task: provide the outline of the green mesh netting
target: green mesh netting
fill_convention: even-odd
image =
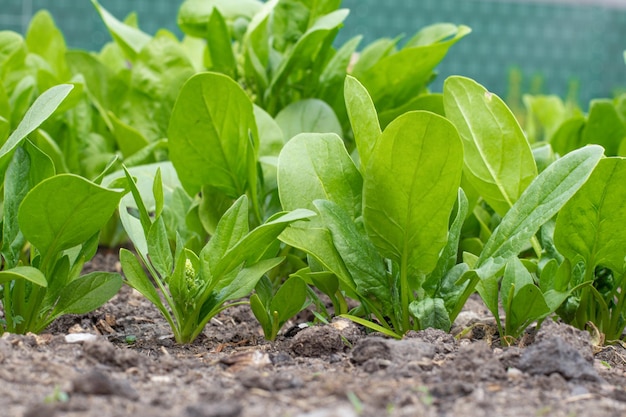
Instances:
[[[474,32],[454,47],[440,68],[440,75],[432,88],[439,90],[444,77],[450,74],[462,74],[473,78],[499,94],[507,95],[509,74],[512,67],[517,67],[522,75],[525,89],[529,89],[533,78],[542,80],[542,92],[566,95],[572,79],[578,79],[580,87],[579,94],[581,103],[586,103],[591,97],[611,96],[616,88],[626,88],[626,68],[622,53],[626,46],[626,10],[600,7],[534,2],[470,0],[344,0],[343,6],[351,9],[351,13],[339,37],[339,41],[344,41],[357,34],[364,34],[362,46],[378,37],[394,37],[401,34],[410,35],[423,26],[442,21],[469,25]],[[89,0],[3,0],[0,9],[0,28],[24,32],[32,13],[41,8],[48,8],[65,34],[68,44],[73,48],[98,49],[110,38]],[[140,25],[146,32],[153,33],[162,26],[180,34],[176,26],[176,14],[180,1],[166,0],[101,0],[101,4],[120,19],[133,10],[138,13]]]

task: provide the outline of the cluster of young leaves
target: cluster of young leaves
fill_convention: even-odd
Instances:
[[[199,252],[193,252],[177,234],[174,244],[170,243],[163,216],[164,198],[160,170],[156,172],[151,193],[155,205],[149,211],[131,175],[126,171],[137,213],[136,218],[128,208],[120,213],[138,255],[121,248],[120,259],[127,284],[136,289],[158,308],[170,325],[177,343],[190,343],[197,338],[209,320],[224,309],[242,302],[226,303],[247,296],[265,273],[279,265],[285,258],[278,256],[277,236],[292,222],[305,219],[314,214],[304,209],[278,213],[256,228],[249,230],[248,200],[245,195],[236,200],[220,219],[210,240]],[[140,225],[133,228],[132,223]]]
[[[80,276],[84,263],[92,258],[97,250],[100,230],[113,214],[125,190],[107,189],[74,174],[56,174],[55,165],[49,156],[27,138],[53,113],[70,94],[74,86],[61,84],[44,92],[26,112],[23,119],[0,148],[0,170],[3,181],[3,203],[0,283],[2,287],[0,297],[4,313],[0,333],[7,331],[15,333],[40,332],[59,316],[72,313],[79,314],[88,312],[102,305],[118,291],[122,284],[122,278],[118,273],[96,272]]]

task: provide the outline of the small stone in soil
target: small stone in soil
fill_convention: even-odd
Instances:
[[[311,412],[302,414],[298,414],[297,417],[357,417],[357,413],[348,407],[340,407],[336,408],[318,410]]]

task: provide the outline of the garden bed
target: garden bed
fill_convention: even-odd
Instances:
[[[626,414],[626,349],[618,345],[595,349],[588,333],[548,320],[535,336],[530,331],[519,346],[501,347],[491,316],[478,300],[471,297],[452,332],[464,334],[456,337],[435,329],[409,333],[401,342],[373,334],[366,335],[360,327],[341,319],[330,324],[294,330],[308,319],[304,314],[274,342],[266,342],[247,305],[226,309],[208,324],[202,336],[189,346],[175,345],[168,325],[151,303],[126,286],[118,294],[103,307],[85,316],[64,316],[39,336],[6,334],[0,340],[0,408],[5,416],[167,416],[206,417],[311,416],[322,417],[379,416],[545,415],[556,416],[618,416]],[[93,260],[97,269],[116,269],[117,257],[102,253]],[[67,343],[68,334],[97,334],[93,341]]]

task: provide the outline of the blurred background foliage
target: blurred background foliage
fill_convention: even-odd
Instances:
[[[556,94],[562,97],[575,97],[584,108],[591,98],[612,96],[626,88],[626,70],[623,52],[626,47],[626,0],[544,0],[540,1],[494,0],[344,0],[342,6],[352,10],[336,42],[341,43],[358,34],[364,35],[361,47],[380,37],[412,36],[418,29],[435,22],[448,22],[470,26],[474,30],[468,38],[459,43],[439,68],[439,77],[431,86],[436,91],[440,91],[442,82],[448,75],[459,74],[473,78],[501,96],[506,97],[513,108],[519,96],[524,93]],[[0,10],[0,30],[11,30],[24,33],[33,14],[41,8],[48,9],[65,35],[69,47],[96,51],[111,38],[89,0],[3,0]],[[176,14],[181,1],[169,0],[102,0],[101,4],[120,19],[134,11],[138,13],[140,28],[153,35],[159,28],[166,28],[182,36],[176,25]]]

